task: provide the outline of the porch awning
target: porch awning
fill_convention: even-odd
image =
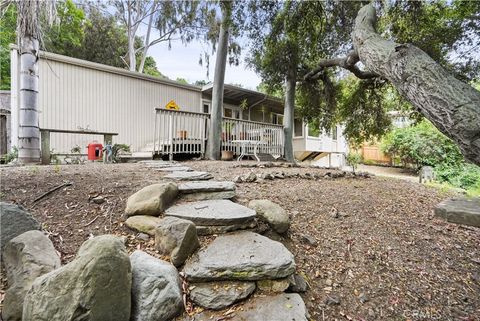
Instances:
[[[283,108],[284,104],[282,100],[278,98],[271,96],[265,94],[260,92],[239,87],[233,85],[225,84],[224,87],[224,100],[235,104],[239,104],[246,99],[247,105],[251,108],[258,105],[262,105],[278,111],[283,113]],[[210,97],[212,96],[213,87],[213,83],[205,85],[202,89],[202,93]]]

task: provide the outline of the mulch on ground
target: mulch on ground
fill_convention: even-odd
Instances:
[[[480,229],[458,226],[433,218],[433,207],[448,195],[415,183],[389,178],[345,178],[312,180],[298,177],[237,184],[237,203],[246,204],[253,199],[266,198],[278,203],[288,211],[292,218],[292,225],[288,234],[282,237],[269,232],[267,235],[285,244],[295,256],[298,272],[308,280],[311,289],[302,295],[313,320],[479,320],[480,310]],[[23,205],[40,221],[61,255],[63,264],[71,261],[81,244],[91,236],[109,233],[126,236],[129,251],[139,248],[153,254],[153,240],[143,241],[123,225],[126,199],[140,188],[159,181],[165,174],[138,164],[88,164],[61,166],[30,166],[1,169],[1,200]],[[182,163],[195,169],[209,171],[217,179],[232,179],[239,174],[280,172],[324,174],[328,170],[307,168],[249,168],[235,167],[235,162],[190,161]],[[37,202],[32,202],[40,195],[66,182],[74,183],[53,192]],[[104,202],[98,205],[92,200],[97,197],[104,198]],[[203,238],[203,243],[212,238]]]

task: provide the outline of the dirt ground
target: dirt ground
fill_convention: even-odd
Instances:
[[[253,199],[266,198],[278,203],[288,211],[292,218],[292,226],[287,236],[267,235],[282,242],[294,253],[298,272],[307,278],[310,289],[302,295],[313,320],[451,320],[478,321],[480,314],[480,229],[458,226],[433,218],[433,207],[448,195],[409,181],[383,177],[367,178],[343,178],[312,180],[301,178],[279,179],[237,184],[237,202],[244,204]],[[161,180],[163,174],[139,164],[88,164],[84,165],[18,167],[1,169],[1,200],[23,205],[42,223],[65,263],[72,260],[80,245],[91,236],[109,233],[126,236],[129,251],[139,248],[158,256],[153,251],[153,240],[143,241],[123,225],[123,213],[128,196],[143,187]],[[189,161],[186,165],[196,169],[209,171],[217,179],[231,179],[240,174],[272,172],[311,173],[326,173],[325,169],[299,168],[240,168],[233,162]],[[73,183],[56,191],[36,202],[34,200],[47,191],[66,182]],[[101,196],[106,200],[101,204],[92,203],[92,197]]]

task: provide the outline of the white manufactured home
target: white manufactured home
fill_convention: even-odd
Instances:
[[[51,53],[41,52],[39,61],[40,125],[42,133],[48,130],[50,147],[57,153],[69,153],[74,146],[84,147],[93,140],[102,141],[104,137],[99,133],[118,133],[113,138],[113,143],[121,143],[130,145],[132,152],[144,156],[186,154],[203,154],[207,141],[211,105],[212,85],[202,87],[190,85]],[[225,84],[222,126],[222,150],[228,150],[239,156],[244,150],[255,149],[255,153],[272,155],[278,157],[283,155],[283,102],[277,98],[268,96],[263,93]],[[344,165],[344,156],[348,148],[339,126],[328,134],[315,133],[300,119],[295,119],[294,152],[300,160],[316,160],[318,165],[335,167]],[[19,57],[17,48],[12,46],[11,51],[12,84],[11,95],[12,146],[17,146],[18,126]],[[260,142],[247,146],[241,142]],[[79,132],[74,134],[64,131]]]

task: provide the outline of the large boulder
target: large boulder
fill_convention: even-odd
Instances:
[[[293,255],[283,244],[253,232],[243,231],[224,235],[218,237],[204,249],[200,251],[187,261],[183,270],[188,279],[193,282],[197,282],[223,280],[243,280],[247,281],[254,280],[285,278],[295,272],[295,264]]]
[[[183,302],[179,276],[175,267],[169,263],[161,260],[149,255],[143,251],[137,250],[130,257],[132,268],[133,277],[132,288],[132,316],[131,321],[147,321],[170,320],[181,313],[183,309]]]
[[[219,282],[197,283],[192,284],[190,291],[190,299],[196,304],[205,308],[217,310],[225,308],[240,300],[247,298],[254,291],[256,287],[254,282],[224,281]]]
[[[50,239],[40,231],[36,230],[30,230],[10,240],[5,246],[3,256],[3,263],[5,267],[9,286],[4,298],[2,316],[4,321],[20,321],[22,318],[23,302],[26,294],[35,279],[60,267],[61,265],[60,259]]]
[[[129,256],[121,239],[110,235],[104,235],[95,237],[83,243],[75,259],[66,265],[36,279],[33,283],[25,298],[23,312],[23,321],[63,321],[67,320],[110,321],[128,321],[130,317],[131,303],[131,290],[132,276]]]
[[[175,183],[170,182],[168,183],[164,183],[154,184],[143,188],[128,198],[125,213],[127,216],[140,215],[144,215],[159,216],[174,200],[178,194],[178,189]]]
[[[153,236],[155,233],[155,229],[157,225],[161,222],[161,218],[153,216],[145,215],[136,215],[130,217],[125,221],[125,225],[126,225],[130,228],[139,232],[145,233]]]
[[[265,199],[260,200],[251,200],[248,206],[256,211],[257,215],[264,221],[270,225],[276,232],[281,233],[285,233],[288,229],[290,225],[290,220],[289,216],[284,209],[277,204]]]
[[[23,207],[8,203],[0,202],[0,241],[1,251],[3,252],[4,247],[7,243],[9,241],[15,237],[25,232],[32,230],[40,230],[41,228],[40,224],[35,220],[31,214],[26,211]]]
[[[181,219],[174,217],[164,217],[155,230],[155,248],[162,254],[170,256],[171,263],[177,266],[182,265],[189,256],[200,246],[195,225],[190,221]]]
[[[453,199],[448,199],[438,204],[435,209],[435,215],[444,219],[449,222],[459,224],[467,225],[471,226],[480,227],[480,198],[451,198]]]

